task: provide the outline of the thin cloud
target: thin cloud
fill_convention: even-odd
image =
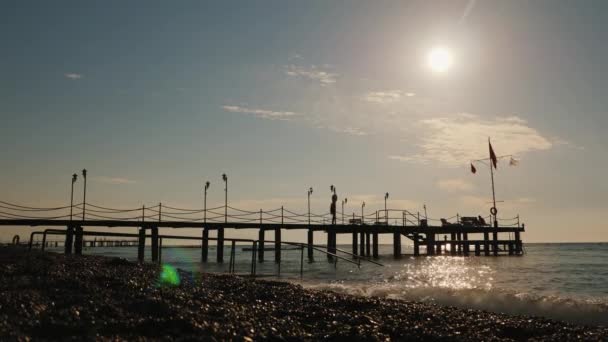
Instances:
[[[452,118],[443,117],[423,120],[418,122],[425,134],[420,144],[418,144],[419,152],[409,155],[390,155],[388,159],[422,163],[435,162],[454,167],[462,165],[473,159],[487,157],[488,152],[487,137],[490,136],[496,153],[500,155],[511,154],[519,156],[525,153],[550,149],[554,144],[535,129],[529,126],[526,121],[516,116],[486,120],[481,119],[476,116],[468,114],[462,114]]]
[[[98,177],[93,177],[92,180],[101,183],[114,185],[118,185],[133,184],[137,182],[135,181],[127,178],[119,177],[111,177],[102,176]]]
[[[294,112],[286,111],[277,111],[262,109],[256,109],[243,107],[239,106],[229,105],[225,105],[221,108],[227,112],[238,113],[251,114],[258,118],[273,120],[289,120],[298,114]]]
[[[304,67],[295,65],[287,65],[285,68],[285,73],[290,76],[304,78],[315,81],[320,83],[321,86],[326,86],[337,82],[338,73],[334,73],[324,70],[324,68],[320,68],[315,66],[308,67]]]
[[[73,73],[66,73],[65,72],[64,77],[71,80],[78,80],[83,78],[84,76],[83,74]]]
[[[473,189],[473,185],[469,182],[465,180],[461,179],[446,179],[440,180],[435,184],[440,189],[449,192],[458,192],[469,191]]]
[[[401,101],[403,97],[412,97],[416,94],[412,92],[404,92],[400,90],[388,90],[386,91],[372,91],[367,93],[363,96],[363,100],[368,102],[382,104],[390,104]]]
[[[360,128],[356,127],[344,126],[346,127],[337,127],[333,126],[331,127],[325,127],[328,129],[335,132],[340,133],[357,136],[365,136],[369,134]]]

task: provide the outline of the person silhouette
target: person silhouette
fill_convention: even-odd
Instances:
[[[336,206],[338,199],[338,197],[336,193],[336,188],[332,185],[330,188],[330,189],[333,193],[332,198],[332,202],[330,206],[330,212],[332,216],[332,225],[335,225],[337,220],[336,213]]]

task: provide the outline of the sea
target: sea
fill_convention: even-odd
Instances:
[[[308,262],[306,251],[299,248],[284,248],[281,253],[281,264],[276,263],[270,244],[266,246],[265,262],[255,264],[257,278],[293,282],[310,289],[328,290],[360,296],[372,296],[470,308],[515,315],[537,316],[581,324],[608,326],[608,243],[526,243],[524,256],[502,256],[498,257],[424,256],[415,257],[406,255],[399,259],[392,258],[392,245],[379,245],[381,257],[374,260],[383,265],[363,262],[359,265],[349,256],[344,254],[344,259],[329,261],[324,253],[315,251],[313,263]],[[225,248],[225,263],[215,263],[215,246],[210,246],[209,262],[201,263],[201,249],[192,247],[162,247],[162,263],[187,271],[193,278],[202,272],[220,273],[229,271],[231,250],[230,246]],[[251,247],[237,245],[233,257],[235,274],[251,275],[252,259]],[[84,253],[136,259],[137,251],[135,247],[119,247],[113,248],[99,247],[85,249]],[[404,246],[404,253],[411,253],[411,246]],[[350,246],[344,245],[337,247],[349,252]],[[150,257],[148,247],[146,258]]]

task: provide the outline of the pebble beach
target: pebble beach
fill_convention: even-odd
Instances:
[[[536,340],[540,341],[595,340],[608,340],[608,328],[570,324],[537,317],[515,316],[431,304],[372,297],[362,297],[325,291],[308,290],[291,283],[253,279],[245,277],[186,272],[148,263],[140,264],[121,259],[96,256],[72,256],[28,250],[20,247],[0,247],[0,340],[239,340],[338,340],[453,340],[457,341],[484,340]]]

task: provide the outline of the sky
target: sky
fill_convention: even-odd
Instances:
[[[369,212],[384,207],[383,194],[389,192],[388,206],[418,212],[426,205],[429,217],[487,215],[492,207],[489,168],[478,163],[476,175],[470,172],[470,161],[488,157],[488,136],[498,156],[512,154],[519,164],[511,167],[507,159],[499,162],[495,175],[499,217],[519,216],[526,225],[525,242],[608,241],[605,219],[608,190],[604,175],[607,165],[607,78],[605,34],[608,30],[608,3],[604,1],[271,1],[4,1],[0,5],[0,79],[0,201],[36,206],[69,205],[71,174],[85,168],[89,171],[87,202],[113,207],[133,208],[160,203],[181,207],[201,208],[203,182],[210,181],[209,204],[223,204],[222,172],[229,176],[229,204],[248,210],[282,206],[305,212],[308,187],[313,187],[312,211],[328,212],[331,184],[335,185],[340,199],[349,198],[344,211],[359,213],[363,200]],[[453,65],[443,73],[428,66],[428,53],[438,45],[449,51]],[[26,231],[19,227],[1,230],[0,241]],[[254,236],[252,232],[228,231],[227,236]],[[290,232],[284,239],[300,240],[305,234]],[[76,183],[77,200],[81,201],[82,181]]]

